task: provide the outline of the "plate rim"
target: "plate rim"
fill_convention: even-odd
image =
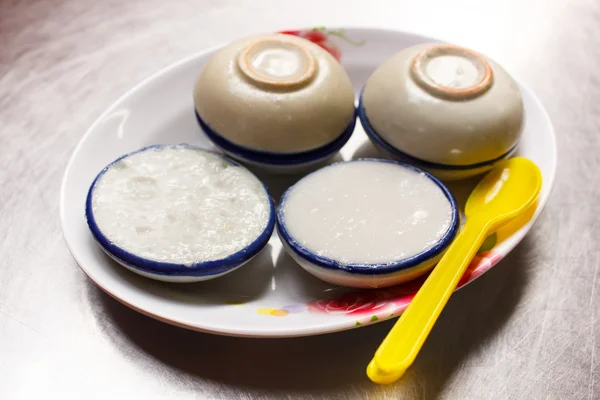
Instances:
[[[245,329],[220,329],[216,327],[203,327],[187,323],[178,319],[170,318],[147,310],[120,297],[113,293],[93,278],[87,270],[81,266],[81,262],[75,254],[67,238],[67,226],[65,206],[65,202],[68,178],[77,154],[93,132],[113,111],[142,88],[163,75],[170,73],[197,58],[213,52],[229,42],[225,41],[203,49],[170,64],[153,73],[130,88],[115,100],[99,115],[85,132],[72,151],[63,173],[59,193],[59,217],[62,237],[71,256],[78,266],[91,281],[103,291],[111,297],[130,308],[142,314],[165,323],[183,328],[206,333],[235,337],[270,338],[285,338],[311,336],[338,332],[362,327],[383,321],[384,319],[368,324],[353,325],[350,320],[340,319],[338,323],[328,325],[324,327],[316,324],[307,328],[271,328],[267,330]],[[505,241],[499,244],[503,258],[511,252],[524,238],[538,219],[553,192],[558,162],[558,155],[556,133],[548,112],[541,101],[517,75],[509,71],[523,90],[527,91],[536,106],[540,110],[544,123],[548,126],[549,136],[551,140],[549,144],[550,152],[547,156],[554,160],[549,181],[544,181],[543,185],[548,187],[548,194],[539,200],[537,209],[529,222],[510,236],[516,240]],[[440,39],[416,32],[376,27],[350,25],[341,27],[337,26],[328,27],[328,29],[337,30],[341,29],[369,35],[399,35],[416,39],[437,42],[445,42]],[[475,281],[493,267],[489,268],[479,274],[475,274],[471,279],[455,290],[459,290]]]

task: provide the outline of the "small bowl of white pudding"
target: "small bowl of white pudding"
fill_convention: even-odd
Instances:
[[[417,168],[391,160],[361,159],[353,161],[333,164],[307,175],[284,193],[277,211],[277,230],[285,249],[300,266],[313,275],[327,282],[347,287],[372,288],[393,286],[416,278],[428,272],[439,260],[455,236],[459,225],[459,215],[456,202],[449,190],[434,176]]]
[[[143,148],[118,158],[100,172],[89,189],[85,209],[88,225],[95,240],[110,257],[129,270],[149,278],[170,282],[194,282],[216,278],[234,270],[252,259],[267,243],[274,228],[275,215],[273,202],[262,182],[241,165],[219,154],[185,145],[158,145]]]

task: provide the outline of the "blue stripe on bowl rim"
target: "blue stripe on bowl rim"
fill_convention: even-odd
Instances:
[[[349,161],[334,163],[307,175],[311,175],[321,170],[341,163],[358,162],[378,162],[394,164],[424,174],[439,187],[451,205],[452,213],[450,224],[448,229],[442,238],[431,248],[408,258],[393,262],[368,264],[364,263],[354,263],[346,264],[339,261],[318,255],[302,245],[292,237],[285,224],[284,210],[287,197],[295,185],[286,190],[282,196],[277,211],[277,230],[280,236],[294,253],[305,260],[315,265],[331,270],[338,270],[357,275],[379,275],[397,272],[415,267],[441,254],[450,244],[458,232],[459,224],[459,213],[456,201],[451,193],[445,185],[433,175],[414,166],[393,160],[370,158],[362,158]]]
[[[311,150],[292,153],[280,153],[258,150],[253,149],[233,143],[215,131],[201,118],[195,109],[196,120],[206,135],[214,144],[228,153],[245,160],[266,165],[281,166],[291,166],[305,164],[321,160],[333,155],[345,145],[352,135],[356,124],[357,111],[356,107],[350,122],[341,135],[328,144]]]
[[[453,165],[436,163],[420,159],[407,154],[399,150],[384,139],[376,132],[370,123],[363,105],[363,93],[362,90],[359,99],[358,114],[361,124],[365,132],[370,139],[390,153],[399,158],[408,162],[430,170],[448,170],[461,171],[472,170],[484,167],[490,166],[510,156],[516,150],[518,143],[508,151],[502,155],[494,159],[473,164],[463,165]]]
[[[138,256],[112,243],[102,232],[95,221],[92,204],[93,192],[97,184],[102,177],[110,168],[123,159],[140,152],[168,148],[183,148],[197,150],[216,155],[236,167],[245,168],[237,162],[219,153],[186,144],[177,144],[175,145],[155,145],[147,146],[119,157],[103,168],[94,180],[87,193],[85,212],[88,225],[94,238],[104,250],[119,261],[135,269],[151,274],[164,276],[197,277],[207,277],[222,274],[237,267],[241,264],[249,260],[261,251],[269,240],[273,232],[275,221],[274,203],[265,185],[261,182],[269,201],[269,218],[266,226],[262,233],[251,243],[246,247],[231,255],[222,259],[194,263],[190,266],[180,264],[157,261]]]

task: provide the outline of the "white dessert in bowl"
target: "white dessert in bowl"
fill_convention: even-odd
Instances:
[[[286,250],[307,271],[325,281],[344,286],[370,288],[392,286],[415,278],[425,273],[434,266],[456,234],[459,219],[456,202],[446,187],[433,176],[414,167],[390,160],[364,159],[355,161],[333,164],[306,176],[285,192],[277,211],[277,230]]]
[[[241,266],[257,254],[269,240],[274,226],[274,205],[264,185],[247,169],[219,154],[185,145],[162,145],[147,147],[121,157],[103,169],[91,185],[86,202],[86,216],[89,227],[96,241],[107,254],[121,265],[143,276],[168,282],[189,282],[207,280],[221,276]]]

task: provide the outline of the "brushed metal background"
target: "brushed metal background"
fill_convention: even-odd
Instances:
[[[351,1],[163,1],[0,0],[0,398],[119,399],[123,398],[232,399],[600,399],[599,251],[600,93],[600,4],[597,0],[549,1]],[[528,237],[507,259],[479,280],[453,297],[412,369],[402,381],[390,386],[375,386],[365,377],[364,368],[392,322],[343,333],[307,338],[279,340],[234,339],[191,332],[154,321],[124,307],[97,289],[72,260],[62,239],[58,222],[58,189],[66,162],[83,133],[100,113],[131,86],[165,66],[206,47],[250,33],[314,25],[359,25],[411,30],[479,49],[512,70],[537,93],[548,110],[558,135],[559,167],[555,189],[544,213]]]

